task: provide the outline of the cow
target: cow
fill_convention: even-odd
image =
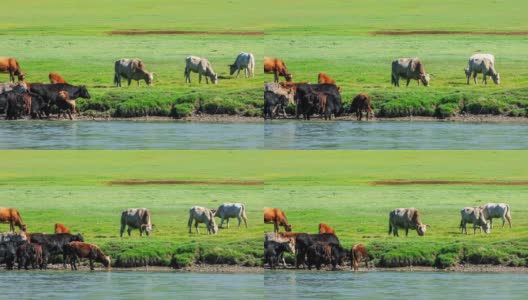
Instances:
[[[145,68],[144,63],[139,59],[128,59],[125,58],[115,61],[114,66],[115,73],[114,76],[114,85],[117,87],[121,87],[121,77],[125,78],[128,82],[128,86],[130,86],[132,80],[136,80],[139,87],[140,80],[144,80],[148,86],[152,86],[155,74],[154,72],[148,72]]]
[[[11,91],[15,91],[20,93],[22,92],[26,92],[28,89],[27,84],[24,82],[18,82],[16,83],[0,83],[0,94]]]
[[[287,218],[285,214],[282,210],[275,208],[264,208],[264,223],[267,224],[274,224],[274,232],[279,232],[279,226],[283,226],[285,230],[285,231],[290,232],[292,231],[292,225],[287,223],[288,222]]]
[[[3,263],[6,265],[6,269],[8,270],[12,270],[14,266],[16,258],[16,249],[18,248],[19,244],[19,243],[12,241],[8,241],[10,242],[4,242],[0,243],[0,264]]]
[[[218,80],[218,76],[214,71],[211,63],[207,59],[195,56],[188,56],[185,60],[186,65],[184,73],[185,81],[191,83],[190,72],[199,73],[199,83],[201,83],[202,76],[205,76],[207,85],[211,79],[212,84],[217,84]]]
[[[86,87],[84,86],[75,86],[68,84],[51,84],[33,83],[29,83],[28,85],[30,92],[37,94],[42,97],[43,101],[39,108],[39,113],[45,113],[48,118],[50,114],[50,110],[53,105],[57,105],[57,101],[61,101],[61,96],[59,95],[61,91],[67,92],[70,100],[74,100],[80,97],[81,98],[90,99],[91,97]]]
[[[9,73],[10,80],[8,81],[13,82],[15,81],[15,76],[17,76],[19,82],[20,81],[24,81],[26,74],[24,74],[20,67],[18,62],[13,58],[5,57],[0,57],[0,72],[5,73]]]
[[[425,72],[424,65],[419,58],[403,58],[397,59],[392,61],[392,68],[391,81],[394,86],[399,86],[399,81],[400,77],[407,80],[407,87],[411,79],[416,80],[420,80],[424,86],[428,87],[430,80],[430,74]]]
[[[311,270],[311,265],[315,265],[317,270],[320,270],[322,264],[331,264],[333,259],[333,253],[332,255],[333,248],[331,245],[325,242],[316,241],[316,242],[309,246],[306,252],[307,262],[308,269]]]
[[[193,206],[189,211],[189,218],[188,222],[189,234],[191,233],[191,229],[193,221],[195,222],[195,227],[197,234],[199,234],[198,225],[200,223],[206,224],[208,234],[216,235],[218,231],[218,227],[216,223],[214,217],[214,213],[210,209],[198,206]]]
[[[507,220],[511,229],[512,227],[512,221],[510,207],[507,203],[489,203],[485,205],[479,207],[483,209],[483,214],[485,219],[490,221],[490,229],[494,228],[493,227],[493,218],[502,218],[502,228],[504,228],[505,220]]]
[[[493,55],[489,54],[475,54],[470,57],[468,63],[468,67],[464,69],[468,86],[471,75],[473,73],[474,84],[477,84],[476,78],[478,73],[483,73],[483,83],[487,85],[487,76],[491,76],[493,81],[496,85],[500,85],[500,75],[495,69],[495,59]]]
[[[269,91],[264,91],[264,119],[273,119],[274,115],[279,113],[278,112],[282,110],[284,118],[286,116],[285,107],[287,106],[288,100],[284,95],[278,95],[273,92]]]
[[[318,83],[321,84],[331,84],[336,85],[336,86],[338,89],[339,93],[342,93],[342,88],[337,86],[335,82],[335,81],[326,74],[321,72],[321,73],[318,74]]]
[[[265,250],[268,242],[272,241],[278,243],[289,243],[291,248],[288,252],[296,254],[295,253],[295,240],[297,235],[302,233],[284,232],[267,232],[269,233],[265,233],[264,240],[264,246]],[[278,260],[282,261],[283,265],[286,266],[286,263],[284,258],[282,254],[278,256]]]
[[[279,76],[283,76],[287,82],[292,82],[292,74],[288,72],[288,70],[285,64],[282,60],[275,58],[264,57],[264,73],[270,74],[273,73],[274,75],[274,82],[279,82]]]
[[[235,71],[238,71],[236,77],[237,78],[239,77],[240,71],[240,70],[244,69],[245,71],[246,78],[249,78],[249,76],[254,77],[255,60],[253,54],[251,53],[240,53],[233,64],[229,65],[230,69],[230,75],[233,75]]]
[[[49,79],[51,84],[63,83],[67,83],[65,79],[61,77],[58,73],[52,72],[50,72],[48,76]]]
[[[405,229],[406,236],[408,236],[408,229],[415,229],[419,236],[423,236],[426,232],[428,225],[422,223],[421,216],[420,212],[415,208],[398,208],[390,212],[389,217],[389,236],[392,231],[394,236],[399,237],[398,230],[400,227]]]
[[[93,244],[83,242],[79,242],[71,242],[64,247],[66,255],[70,262],[71,270],[77,270],[77,266],[76,263],[79,258],[88,258],[90,266],[90,270],[94,271],[94,261],[102,263],[105,268],[111,268],[111,258],[104,253],[99,247]]]
[[[214,213],[214,217],[221,217],[221,222],[219,228],[223,228],[224,218],[227,223],[227,228],[229,228],[229,218],[238,218],[238,228],[240,228],[241,221],[243,220],[247,229],[247,219],[245,205],[241,203],[224,203],[218,207],[218,208]]]
[[[129,238],[131,235],[131,231],[134,229],[138,229],[141,237],[144,231],[148,237],[149,236],[154,226],[151,222],[151,215],[150,211],[146,208],[130,208],[124,210],[121,215],[121,222],[120,237],[122,237],[126,226],[128,226],[127,230]]]
[[[315,112],[317,107],[318,101],[316,103],[308,94],[323,93],[326,95],[326,112],[338,116],[343,112],[342,100],[336,86],[332,84],[298,84],[296,88],[295,99],[297,104],[296,115],[297,119],[301,113],[304,119],[309,119],[311,114]]]
[[[322,234],[326,233],[331,234],[335,234],[335,230],[331,227],[328,225],[324,223],[320,223],[318,227],[319,229],[319,234]]]
[[[370,259],[366,248],[364,244],[360,243],[357,243],[352,246],[350,254],[351,264],[351,268],[356,272],[359,268],[359,263],[363,261],[364,263],[365,261],[365,266],[368,270],[369,266],[368,263]]]
[[[304,115],[305,119],[309,119],[309,116],[313,113],[319,113],[325,120],[330,119],[332,112],[327,109],[327,94],[320,92],[312,92],[305,95],[303,99],[303,107],[308,107],[310,108],[309,112],[305,111]]]
[[[333,234],[299,234],[296,236],[296,240],[295,244],[296,248],[296,267],[299,268],[299,266],[304,264],[308,250],[314,243],[318,242],[322,243],[327,244],[332,248],[332,259],[331,263],[334,269],[343,260],[346,255],[346,252],[341,245],[337,236]]]
[[[483,227],[487,235],[490,233],[490,230],[483,213],[483,209],[479,207],[466,207],[460,210],[461,217],[460,228],[462,233],[467,233],[467,228],[466,224],[468,223],[473,224],[474,232],[474,236],[476,233],[477,226],[480,230],[481,233]]]
[[[277,265],[279,260],[283,259],[283,253],[286,252],[294,253],[294,245],[291,240],[283,241],[269,240],[264,242],[264,250],[265,262],[269,265],[270,269],[275,269],[276,265]]]
[[[29,114],[31,107],[31,102],[27,102],[22,95],[22,93],[18,93],[14,91],[11,91],[0,95],[0,99],[6,98],[6,105],[5,109],[6,111],[6,115],[5,120],[15,120],[21,117],[22,115]]]
[[[69,229],[63,224],[59,223],[56,223],[54,227],[54,233],[58,234],[61,233],[71,233]]]
[[[26,231],[27,229],[26,225],[23,222],[19,212],[15,209],[11,208],[0,208],[0,223],[9,223],[10,227],[10,231],[13,232],[15,231],[15,226],[19,226],[17,227],[22,231]]]
[[[75,100],[71,100],[68,93],[65,91],[60,91],[56,99],[56,105],[58,109],[58,118],[59,120],[61,118],[61,114],[67,114],[70,120],[73,120],[72,116],[72,112],[73,114],[77,114],[78,113],[76,109],[76,104]]]
[[[75,241],[84,242],[84,238],[81,233],[76,235],[65,233],[56,234],[36,233],[29,233],[29,240],[33,243],[37,243],[41,245],[43,249],[43,258],[44,262],[48,262],[51,255],[63,255],[63,267],[66,268],[66,260],[67,258],[63,248],[70,243]]]
[[[30,269],[29,268],[30,264],[34,270],[38,266],[41,271],[46,265],[43,258],[43,250],[41,245],[36,243],[24,243],[17,248],[16,253],[17,261],[19,271],[22,267],[26,270]]]
[[[30,241],[26,232],[2,232],[4,233],[0,233],[0,243],[5,242],[23,242]]]
[[[352,113],[355,112],[357,120],[361,122],[363,113],[365,110],[366,114],[367,122],[369,119],[369,114],[374,117],[374,113],[373,109],[371,105],[370,96],[366,93],[360,93],[354,97],[351,103],[350,110],[348,110]]]

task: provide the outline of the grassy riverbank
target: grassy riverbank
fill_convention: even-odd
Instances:
[[[316,232],[318,223],[325,222],[334,227],[344,246],[348,248],[355,242],[365,242],[379,267],[392,267],[414,265],[442,267],[461,262],[526,266],[528,255],[528,206],[523,202],[528,194],[528,179],[525,172],[528,152],[522,151],[122,151],[1,151],[0,194],[2,206],[19,208],[30,232],[52,232],[54,222],[64,223],[74,231],[83,233],[87,241],[98,244],[111,255],[116,266],[129,267],[146,265],[181,266],[191,263],[227,264],[262,266],[262,232],[272,230],[272,226],[262,224],[262,207],[272,206],[284,209],[296,232]],[[224,202],[244,202],[248,208],[249,229],[234,227],[220,230],[217,236],[189,233],[187,228],[188,210],[193,205],[215,207]],[[465,206],[477,205],[495,201],[508,202],[512,207],[513,229],[495,228],[490,235],[461,235],[458,230],[460,209]],[[393,238],[387,235],[388,213],[393,208],[414,206],[422,210],[423,220],[432,227],[425,237],[419,237],[412,231],[408,237]],[[127,207],[149,207],[156,228],[151,237],[139,237],[136,231],[132,237],[119,238],[120,212]],[[119,185],[108,182],[131,180],[172,180],[164,184]],[[374,182],[395,180],[440,181],[435,184],[390,185]]]
[[[276,56],[285,60],[296,81],[316,82],[318,72],[327,72],[343,89],[343,100],[348,104],[356,93],[365,91],[372,95],[376,114],[380,117],[422,116],[444,118],[460,114],[519,116],[528,116],[528,60],[523,55],[527,26],[518,12],[526,3],[518,0],[501,3],[486,0],[477,7],[458,1],[434,1],[426,5],[418,1],[331,1],[323,7],[313,0],[303,2],[302,8],[295,2],[278,4],[282,9],[267,13],[276,1],[248,6],[242,1],[194,1],[183,4],[162,0],[146,5],[141,1],[94,1],[87,3],[58,0],[43,2],[31,0],[23,9],[13,9],[0,24],[0,38],[3,48],[2,55],[17,57],[30,82],[47,81],[48,72],[58,72],[71,83],[87,85],[93,97],[89,100],[79,100],[80,110],[87,116],[118,117],[164,116],[179,118],[195,113],[210,114],[225,114],[254,117],[262,115],[262,82],[272,80],[272,75],[263,75],[261,67],[263,56]],[[390,63],[395,57],[421,56],[428,72],[434,75],[430,88],[417,87],[414,81],[409,88],[395,88],[390,86]],[[121,57],[140,57],[148,69],[157,73],[154,87],[113,88],[113,62]],[[476,52],[490,52],[496,55],[497,70],[502,74],[501,86],[466,86],[463,70],[469,56]],[[190,54],[207,57],[221,77],[217,86],[197,84],[196,74],[192,85],[185,84],[183,78],[184,58]],[[227,64],[231,64],[241,51],[253,52],[257,58],[256,78],[249,80],[229,77]],[[450,31],[450,34],[430,34],[386,35],[378,31],[387,31],[404,31],[423,30]],[[145,34],[123,35],[110,33],[114,31],[164,31],[164,34]],[[186,31],[201,31],[205,34],[190,34]]]

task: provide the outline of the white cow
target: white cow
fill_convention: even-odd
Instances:
[[[461,221],[460,226],[462,233],[467,233],[467,228],[466,224],[468,223],[473,224],[474,232],[474,236],[476,233],[476,228],[479,227],[481,233],[483,227],[487,235],[490,233],[490,230],[483,213],[483,209],[479,207],[465,207],[460,211],[461,215]]]
[[[477,84],[476,78],[478,73],[483,73],[483,83],[487,85],[487,76],[491,76],[495,84],[500,84],[500,75],[495,69],[495,57],[491,54],[475,54],[470,57],[468,63],[468,67],[464,69],[467,80],[468,85],[472,73],[473,75],[474,83]]]
[[[119,60],[115,61],[114,67],[115,71],[114,79],[114,83],[116,87],[121,87],[121,76],[128,80],[128,85],[130,86],[132,80],[136,80],[139,87],[140,80],[144,80],[150,87],[153,83],[155,72],[148,72],[145,68],[144,63],[139,59],[126,59],[124,58]]]
[[[428,225],[422,223],[421,216],[420,212],[415,208],[398,208],[390,212],[389,219],[389,236],[392,232],[395,236],[399,236],[398,231],[399,227],[405,229],[406,237],[408,234],[408,229],[415,229],[419,236],[423,236],[426,232]]]
[[[147,236],[149,236],[152,230],[155,225],[151,223],[151,216],[150,211],[146,208],[130,208],[123,211],[121,217],[121,222],[120,237],[122,237],[126,227],[128,226],[127,232],[130,237],[132,229],[139,229],[140,233],[140,236],[142,236],[144,230]]]
[[[198,206],[193,206],[189,211],[189,222],[188,220],[189,233],[191,233],[191,228],[194,219],[196,231],[199,235],[198,224],[201,223],[206,224],[208,234],[217,234],[218,228],[215,222],[214,215],[210,209]]]
[[[490,228],[493,228],[492,218],[501,218],[503,223],[502,224],[502,228],[504,228],[505,222],[505,220],[507,220],[511,229],[512,225],[512,222],[510,210],[510,206],[508,204],[502,203],[489,203],[480,207],[483,209],[484,218],[490,221]]]
[[[210,79],[213,84],[217,84],[218,78],[217,74],[214,71],[211,64],[207,59],[194,56],[187,56],[185,62],[186,60],[186,65],[184,73],[185,78],[186,82],[191,82],[190,75],[191,71],[199,74],[199,84],[201,82],[202,74],[206,79],[206,83],[208,84]]]
[[[243,220],[247,229],[247,218],[246,214],[245,205],[241,203],[224,203],[218,207],[218,208],[214,213],[214,217],[221,217],[221,223],[218,227],[222,228],[225,219],[227,222],[227,228],[229,228],[229,218],[238,218],[238,228],[240,228],[241,220]]]
[[[245,71],[246,78],[250,77],[248,76],[254,77],[255,60],[253,54],[251,53],[240,53],[233,64],[229,65],[230,69],[230,75],[233,75],[235,71],[238,71],[236,77],[237,78],[239,77],[240,71],[240,70],[244,69]]]

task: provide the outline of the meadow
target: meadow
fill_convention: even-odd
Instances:
[[[146,3],[142,1],[94,1],[90,2],[55,0],[45,2],[30,0],[23,9],[13,8],[0,24],[0,40],[3,46],[2,55],[17,57],[30,82],[47,81],[47,74],[52,71],[60,73],[71,83],[87,85],[93,97],[89,100],[79,100],[79,107],[86,116],[113,117],[167,116],[178,118],[195,113],[262,116],[262,81],[272,81],[272,76],[262,74],[261,64],[264,56],[276,56],[285,60],[296,81],[316,82],[318,72],[327,72],[343,89],[343,99],[347,104],[360,90],[372,94],[376,114],[381,117],[422,116],[444,118],[460,114],[486,114],[523,117],[527,115],[528,99],[527,87],[528,61],[523,55],[528,27],[519,11],[528,6],[524,1],[482,1],[477,5],[456,1],[402,1],[392,0],[328,1],[323,5],[314,0],[304,1],[253,3],[249,5],[244,1],[172,1],[162,0]],[[424,61],[427,71],[434,75],[430,88],[417,87],[414,81],[409,88],[395,88],[390,86],[390,62],[396,57],[419,56]],[[113,88],[113,62],[121,57],[140,57],[149,69],[157,73],[154,87]],[[501,75],[501,86],[466,86],[463,70],[470,55],[477,52],[495,53],[497,69]],[[190,86],[183,82],[184,57],[191,54],[207,57],[221,77],[218,86],[197,85],[196,73]],[[241,51],[254,52],[257,62],[256,77],[250,80],[233,78],[228,75],[228,65]],[[159,35],[111,35],[114,30],[149,30],[210,31],[210,35],[175,34]],[[379,35],[372,32],[388,30],[432,30],[464,32],[466,34],[394,35]],[[226,32],[252,32],[258,35],[218,35]]]
[[[528,254],[528,206],[523,202],[528,194],[526,171],[527,152],[523,151],[117,151],[2,151],[0,177],[2,207],[18,207],[30,232],[52,232],[54,222],[64,223],[74,231],[83,233],[86,240],[97,244],[112,256],[115,265],[126,267],[147,265],[180,266],[192,263],[221,263],[255,266],[262,265],[262,232],[273,230],[271,225],[263,225],[261,217],[263,207],[278,207],[285,211],[296,232],[316,232],[318,223],[324,222],[334,227],[343,245],[348,248],[357,242],[366,243],[378,266],[389,267],[415,265],[444,267],[463,262],[526,266]],[[221,229],[216,236],[207,236],[202,224],[200,234],[189,234],[187,229],[188,209],[195,204],[215,208],[223,202],[245,202],[248,211],[249,227],[238,230],[231,220],[231,229]],[[508,202],[512,209],[513,229],[501,229],[497,220],[491,234],[463,235],[459,233],[459,212],[462,207],[484,204],[488,202]],[[414,231],[407,237],[395,238],[387,235],[389,211],[395,207],[419,207],[425,222],[431,226],[425,237],[418,237]],[[151,209],[155,229],[150,237],[139,237],[137,230],[129,237],[119,238],[120,212],[127,207],[146,207]],[[109,182],[128,180],[177,180],[211,182],[207,184],[116,185]],[[426,184],[404,185],[383,185],[374,182],[391,180],[466,181],[461,184],[431,185]],[[243,182],[262,182],[264,185],[244,185]],[[232,182],[232,185],[220,185],[213,182]]]

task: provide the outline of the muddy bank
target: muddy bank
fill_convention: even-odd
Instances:
[[[155,266],[133,267],[128,268],[118,267],[113,267],[110,269],[105,268],[96,263],[95,271],[109,271],[150,272],[184,272],[207,273],[261,273],[265,270],[261,267],[249,267],[238,265],[234,265],[220,264],[216,265],[204,264],[195,264],[178,269],[170,268],[172,267]],[[69,264],[65,270],[62,264],[53,264],[48,266],[48,270],[61,271],[71,271]],[[78,271],[89,271],[89,264],[78,265]]]
[[[361,272],[449,272],[472,273],[528,273],[528,267],[512,267],[500,265],[492,265],[488,264],[482,265],[466,264],[462,264],[442,269],[431,267],[418,266],[408,267],[383,268],[379,267],[372,267],[368,269],[364,267],[360,267],[358,271]],[[347,271],[352,272],[350,266],[340,266],[336,271]],[[289,267],[276,269],[279,270],[293,271],[298,270],[293,266],[287,266]],[[320,270],[331,271],[331,268],[323,268]],[[268,271],[271,270],[266,266],[263,270]],[[311,271],[315,271],[314,267]]]

